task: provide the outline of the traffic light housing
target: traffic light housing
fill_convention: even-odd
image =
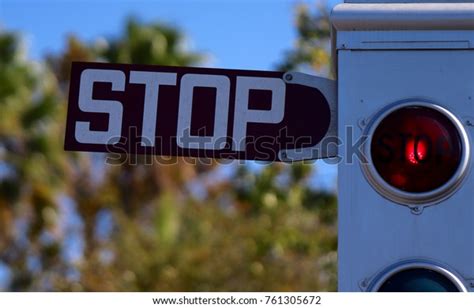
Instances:
[[[338,154],[343,160],[338,166],[339,208],[338,287],[340,291],[460,291],[474,291],[474,233],[471,228],[474,217],[474,177],[471,172],[472,160],[472,135],[474,130],[474,20],[470,17],[474,12],[473,3],[383,3],[361,0],[356,3],[346,3],[336,6],[331,15],[334,33],[335,64],[338,82],[338,130],[343,142]],[[350,141],[364,140],[359,153],[351,148]]]

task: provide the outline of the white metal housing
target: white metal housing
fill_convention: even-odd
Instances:
[[[474,3],[444,4],[424,3],[394,4],[347,3],[336,6],[331,17],[337,35],[334,42],[337,54],[338,96],[338,131],[343,140],[347,142],[346,127],[353,127],[354,140],[362,136],[367,124],[387,106],[400,102],[415,101],[429,101],[444,108],[457,118],[464,127],[471,149],[474,126]],[[474,291],[474,176],[471,169],[474,154],[469,153],[469,169],[463,181],[454,193],[424,210],[421,214],[416,215],[408,208],[392,201],[376,191],[364,174],[361,164],[356,158],[352,164],[347,163],[348,147],[341,147],[339,154],[344,160],[339,166],[339,251],[339,291],[366,291],[387,268],[410,259],[435,264],[450,271],[470,291]]]

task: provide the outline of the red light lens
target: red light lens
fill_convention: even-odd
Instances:
[[[382,120],[374,132],[370,149],[373,163],[376,170],[385,181],[394,187],[407,192],[414,193],[429,192],[442,186],[451,179],[458,169],[462,156],[462,147],[460,135],[456,127],[448,117],[435,109],[419,106],[411,106],[398,109],[391,113]]]

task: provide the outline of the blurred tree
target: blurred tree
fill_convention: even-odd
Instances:
[[[315,191],[307,186],[307,179],[313,168],[307,164],[284,165],[272,163],[257,174],[244,167],[238,168],[229,180],[215,181],[212,169],[182,163],[182,159],[173,159],[165,165],[159,164],[148,165],[139,163],[144,158],[128,157],[126,164],[108,167],[106,177],[98,195],[107,196],[107,200],[96,202],[103,207],[91,207],[90,202],[79,202],[80,213],[90,212],[92,208],[97,209],[92,216],[82,216],[91,221],[105,207],[112,214],[114,226],[106,244],[94,247],[87,244],[88,257],[82,268],[82,286],[88,290],[182,290],[186,291],[209,290],[335,290],[336,245],[335,198],[333,194]],[[177,65],[176,59],[183,59],[180,65],[191,65],[185,59],[198,59],[196,56],[163,55],[164,48],[151,48],[153,38],[162,43],[162,35],[152,34],[161,30],[158,26],[147,27],[130,20],[122,40],[113,40],[101,50],[100,57],[108,61]],[[210,179],[204,189],[204,197],[197,198],[192,192],[192,186],[205,181]],[[176,31],[165,30],[163,36],[176,35]],[[89,200],[92,193],[81,193]],[[169,52],[175,53],[177,48],[168,48]],[[177,39],[166,39],[179,45]],[[302,65],[302,60],[291,65]],[[109,257],[104,262],[104,251]],[[172,59],[168,64],[164,59]],[[306,14],[304,18],[313,18]]]
[[[39,288],[41,283],[49,283],[48,275],[64,275],[64,269],[56,261],[60,257],[62,236],[58,220],[60,209],[58,205],[59,193],[68,174],[68,167],[62,149],[63,114],[64,108],[55,78],[43,65],[26,60],[25,52],[22,48],[21,41],[14,33],[0,32],[0,216],[0,262],[8,265],[12,276],[10,288],[14,290],[22,290],[35,287]],[[39,270],[45,274],[42,278],[33,274]]]
[[[329,13],[330,11],[325,2],[317,2],[314,7],[304,4],[297,5],[296,10],[296,23],[297,37],[294,49],[287,52],[284,61],[279,65],[279,69],[283,71],[287,71],[296,69],[300,69],[314,71],[325,74],[329,74],[328,65],[330,57],[330,45],[331,25],[329,19]]]
[[[313,170],[310,164],[270,164],[253,172],[244,165],[225,167],[231,174],[223,178],[215,161],[194,161],[189,159],[157,157],[151,165],[148,157],[130,155],[112,158],[100,154],[66,153],[61,150],[65,101],[58,91],[65,96],[68,86],[71,61],[101,61],[191,66],[198,63],[203,56],[184,49],[182,33],[173,28],[158,24],[146,24],[130,19],[120,37],[85,43],[72,36],[68,40],[64,53],[48,57],[47,62],[55,77],[45,68],[38,70],[29,62],[19,59],[18,41],[11,34],[3,34],[0,44],[0,171],[0,243],[0,260],[9,266],[12,279],[8,289],[117,291],[238,291],[335,290],[336,268],[336,200],[333,194],[312,188],[308,183]],[[283,65],[288,68],[309,65],[317,69],[326,68],[328,57],[312,49],[325,49],[329,33],[319,11],[313,12],[301,7],[297,14],[299,39],[295,50],[290,52]],[[79,220],[80,234],[75,240],[59,224],[72,224],[73,220]],[[67,257],[74,245],[79,252],[76,258]]]
[[[119,259],[121,253],[128,253],[129,247],[123,247],[125,251],[119,251],[121,245],[100,245],[96,235],[98,231],[97,217],[105,212],[113,216],[116,225],[114,234],[127,233],[128,237],[137,232],[133,230],[144,224],[143,219],[157,208],[162,224],[155,230],[169,242],[175,241],[173,220],[176,210],[174,206],[168,206],[163,202],[159,202],[162,194],[177,196],[186,194],[186,183],[198,174],[212,168],[214,164],[194,166],[184,163],[184,159],[166,158],[167,164],[146,164],[147,158],[134,155],[123,156],[102,170],[105,174],[98,186],[94,179],[97,175],[90,166],[94,164],[90,155],[81,155],[75,169],[77,176],[71,179],[69,193],[75,201],[84,226],[85,261],[81,267],[86,289],[95,290],[108,287],[103,281],[104,270],[103,255],[110,252]],[[63,55],[49,57],[48,62],[67,90],[71,61],[102,61],[126,63],[141,63],[163,65],[176,65],[189,66],[200,60],[203,56],[185,50],[183,42],[184,38],[180,32],[172,28],[158,24],[143,24],[131,18],[126,24],[124,33],[119,38],[106,40],[100,39],[91,44],[82,43],[74,37],[69,38],[66,50]]]

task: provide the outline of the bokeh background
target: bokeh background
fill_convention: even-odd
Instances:
[[[180,158],[166,159],[173,163],[144,165],[140,156],[123,157],[128,163],[119,166],[106,164],[107,154],[73,153],[63,151],[64,133],[71,61],[99,61],[123,63],[219,67],[236,69],[297,70],[322,76],[330,76],[330,28],[327,15],[336,2],[265,0],[83,1],[27,1],[0,0],[0,289],[8,291],[335,291],[337,275],[337,224],[336,167],[320,162],[293,164],[219,161],[193,162]]]

